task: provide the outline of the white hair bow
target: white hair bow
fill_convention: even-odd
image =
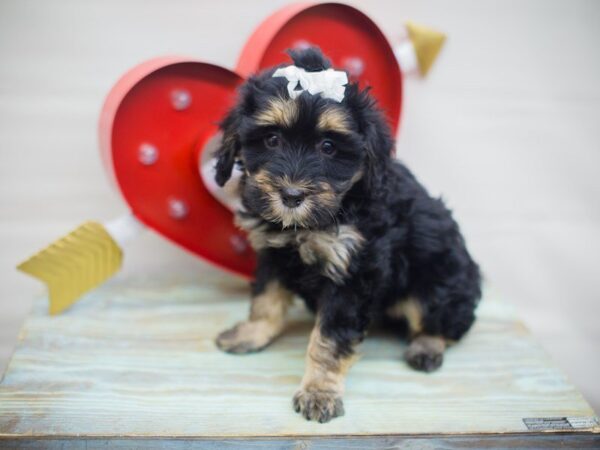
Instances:
[[[299,96],[302,92],[307,91],[312,95],[321,94],[322,97],[331,99],[340,102],[344,99],[345,86],[348,82],[347,74],[342,71],[338,71],[331,69],[315,72],[310,72],[293,65],[285,67],[279,68],[274,72],[273,77],[283,77],[287,79],[288,83],[287,87],[290,98],[294,99]],[[296,88],[300,85],[300,89]]]

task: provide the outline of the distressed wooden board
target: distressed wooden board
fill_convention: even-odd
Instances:
[[[400,436],[326,437],[249,438],[242,439],[222,438],[193,438],[130,438],[126,439],[120,438],[36,439],[8,439],[0,442],[4,448],[32,450],[58,449],[63,450],[129,450],[133,449],[154,450],[188,450],[194,448],[209,450],[230,450],[234,449],[269,450],[291,449],[296,450],[360,450],[381,449],[394,450],[400,449],[419,450],[499,449],[537,450],[558,449],[600,449],[600,434],[587,433],[567,434],[552,433],[548,434],[535,434],[478,435],[446,435]]]
[[[262,353],[240,356],[223,354],[212,343],[218,331],[247,316],[249,291],[241,281],[212,273],[197,278],[116,280],[91,294],[63,315],[48,317],[45,298],[37,301],[20,334],[20,342],[0,386],[0,438],[139,438],[143,437],[225,439],[273,437],[292,444],[295,439],[313,439],[319,436],[410,436],[506,433],[529,433],[522,419],[532,417],[587,417],[595,415],[587,403],[534,341],[526,329],[514,318],[512,309],[488,296],[480,305],[477,324],[465,340],[448,350],[443,368],[435,374],[418,373],[408,368],[400,358],[405,346],[392,337],[374,332],[360,348],[361,358],[351,370],[347,380],[346,415],[325,425],[306,421],[292,411],[291,398],[303,374],[304,355],[312,320],[299,304],[293,309],[290,328],[278,341]],[[581,432],[598,433],[599,426],[573,432]]]

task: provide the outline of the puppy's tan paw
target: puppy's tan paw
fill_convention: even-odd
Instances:
[[[239,323],[233,327],[220,333],[216,339],[216,344],[218,348],[225,352],[237,354],[241,354],[259,351],[263,349],[273,340],[274,334],[272,329],[266,321],[247,321]]]
[[[302,415],[308,420],[313,420],[321,423],[325,423],[336,417],[344,416],[344,408],[342,399],[338,393],[330,391],[309,390],[301,389],[294,395],[293,400],[294,410]]]

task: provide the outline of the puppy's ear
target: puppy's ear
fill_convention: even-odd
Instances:
[[[360,91],[356,84],[353,84],[348,87],[347,96],[347,102],[358,122],[359,126],[359,130],[363,137],[365,148],[365,178],[371,189],[376,189],[381,179],[380,175],[382,171],[381,169],[390,162],[394,143],[390,128],[383,113],[378,106],[374,98],[370,96],[368,89]]]
[[[241,110],[237,107],[229,112],[225,119],[221,122],[220,126],[223,134],[221,145],[215,152],[215,156],[217,160],[215,168],[216,172],[215,179],[218,185],[222,187],[230,178],[235,161],[239,153],[241,146],[238,133],[241,120]]]

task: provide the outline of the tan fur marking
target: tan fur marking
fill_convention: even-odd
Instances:
[[[288,307],[291,303],[292,299],[292,293],[285,288],[277,281],[271,281],[266,286],[263,292],[252,299],[250,320],[266,320],[274,324],[278,324],[282,323]]]
[[[350,181],[349,185],[348,190],[357,182],[364,176],[364,171],[361,169],[353,175]]]
[[[261,223],[261,219],[257,217],[245,214],[244,212],[238,211],[234,216],[234,222],[237,227],[248,232],[247,238],[253,249],[257,251],[269,247],[284,247],[289,237],[283,234],[266,232],[266,226]]]
[[[282,177],[278,177],[275,181],[277,187],[282,188],[294,188],[302,190],[306,192],[312,193],[314,190],[314,186],[310,181],[304,180],[292,181],[286,174]]]
[[[267,231],[266,225],[262,224],[260,218],[246,215],[242,212],[237,212],[234,217],[234,223],[240,228],[248,232],[248,240],[253,249],[257,251],[267,247],[278,248],[286,246],[294,241],[294,236],[289,232],[284,231],[278,232]]]
[[[261,222],[260,218],[253,216],[247,215],[239,211],[234,214],[234,224],[239,228],[248,231],[253,229],[259,226]]]
[[[350,134],[351,130],[349,124],[349,120],[347,114],[343,111],[334,107],[330,107],[321,112],[317,124],[318,131],[325,132],[330,131],[345,134]]]
[[[335,342],[325,337],[321,334],[319,322],[318,320],[311,333],[309,344],[306,356],[306,366],[304,375],[301,384],[301,389],[309,390],[328,391],[332,391],[342,395],[344,388],[344,378],[347,372],[356,359],[356,357],[340,358],[335,358]]]
[[[282,200],[279,194],[272,194],[270,200],[270,213],[266,215],[266,219],[276,222],[280,222],[283,228],[290,228],[294,226],[306,227],[309,226],[311,217],[311,210],[313,206],[313,201],[310,197],[304,200],[301,205],[295,208],[290,208],[284,205]]]
[[[222,350],[237,353],[242,353],[259,350],[266,346],[276,338],[284,328],[286,312],[293,299],[293,294],[276,281],[268,282],[263,292],[253,298],[249,320],[239,323],[232,328],[221,333],[217,339],[217,344]]]
[[[397,319],[406,318],[408,323],[411,335],[416,335],[422,331],[422,308],[419,302],[416,298],[410,297],[396,303],[387,309],[386,313],[389,317]]]
[[[335,231],[305,231],[298,234],[297,238],[299,245],[299,253],[302,260],[307,264],[314,264],[320,262],[323,264],[323,274],[337,283],[341,283],[347,275],[347,271],[352,257],[360,250],[364,241],[363,236],[358,232],[354,226],[342,225]]]
[[[270,192],[275,190],[273,179],[271,177],[265,170],[260,170],[252,177],[251,177],[249,181],[253,182],[265,192]]]
[[[235,222],[240,227],[248,231],[248,239],[251,245],[256,251],[266,248],[281,248],[288,245],[297,247],[301,258],[304,263],[310,265],[319,263],[323,265],[322,274],[339,284],[345,279],[351,259],[361,248],[364,242],[364,238],[353,225],[341,225],[336,229],[324,231],[302,230],[297,231],[285,230],[276,232],[266,231],[266,227],[258,224],[261,223],[256,219],[245,217],[241,214],[236,214]]]
[[[284,232],[275,233],[266,231],[262,227],[251,231],[248,235],[248,239],[253,249],[257,251],[266,248],[281,248],[291,243],[292,239],[291,234]]]
[[[319,320],[318,320],[311,334],[309,345],[307,350],[305,371],[300,388],[293,397],[294,409],[308,419],[323,422],[327,422],[336,417],[344,414],[344,409],[342,399],[345,375],[356,358],[352,357],[342,357],[336,356],[336,346],[334,342],[321,334]]]
[[[332,196],[322,186],[323,192],[315,192],[314,186],[310,183],[306,181],[293,181],[286,177],[273,178],[265,171],[260,171],[255,175],[248,178],[248,182],[252,183],[262,191],[266,195],[269,207],[265,215],[265,219],[275,222],[280,222],[284,229],[298,226],[303,227],[308,227],[311,222],[311,214],[316,202],[323,204],[328,201],[331,202],[328,196]],[[295,187],[306,191],[309,195],[300,206],[293,208],[285,207],[280,194],[280,190],[284,187]],[[332,188],[328,188],[330,192]]]
[[[256,124],[263,126],[277,126],[286,128],[290,128],[294,125],[298,118],[299,113],[298,109],[298,105],[294,100],[277,97],[269,101],[268,108],[260,112],[255,116]]]
[[[335,192],[330,184],[325,182],[320,182],[318,185],[318,192],[314,195],[318,200],[318,202],[323,208],[332,209],[336,206],[337,202],[337,197]]]

